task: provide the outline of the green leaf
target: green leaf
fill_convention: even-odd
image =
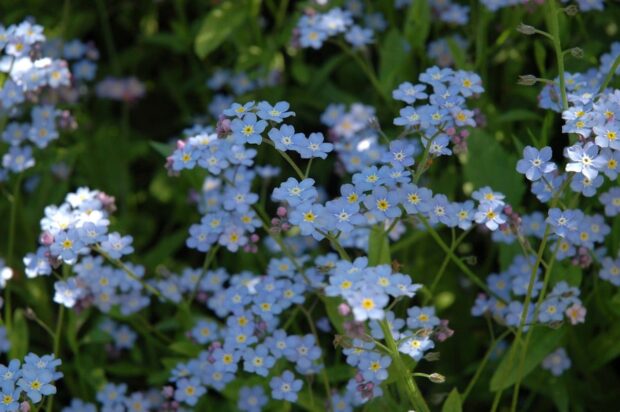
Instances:
[[[453,37],[449,37],[447,40],[449,48],[454,60],[456,68],[464,70],[469,68],[467,66],[465,53],[463,49],[454,39]]]
[[[423,53],[425,53],[426,41],[430,32],[431,22],[432,20],[430,6],[428,1],[414,1],[409,8],[406,17],[404,30],[405,38],[416,51]]]
[[[550,352],[558,347],[565,334],[565,330],[555,330],[543,327],[537,327],[533,332],[527,350],[523,367],[523,379],[535,369]],[[521,346],[514,341],[512,346],[504,355],[491,379],[490,386],[491,391],[495,392],[509,387],[516,383],[519,370],[519,365],[521,361]]]
[[[582,271],[579,267],[564,263],[562,264],[557,264],[553,267],[550,279],[550,284],[553,285],[561,281],[566,281],[569,285],[579,287],[581,283],[582,279]]]
[[[338,306],[344,301],[338,297],[323,297],[322,300],[324,304],[326,312],[331,323],[339,334],[345,334],[344,325],[344,318],[338,311]]]
[[[243,24],[247,17],[248,8],[242,4],[236,4],[231,1],[226,1],[209,13],[204,19],[199,30],[194,43],[194,48],[196,53],[200,58],[204,58],[223,43],[233,32]]]
[[[375,266],[383,264],[391,264],[391,258],[388,238],[382,225],[376,225],[372,227],[369,237],[368,258],[369,266]]]
[[[468,139],[468,160],[464,167],[465,178],[472,183],[476,189],[485,186],[489,186],[494,190],[499,191],[505,194],[509,203],[518,205],[525,191],[524,179],[515,171],[518,157],[506,151],[496,139],[481,131],[474,131]]]
[[[620,324],[615,324],[615,325],[605,330],[601,330],[599,334],[588,343],[587,348],[585,352],[589,354],[589,361],[587,364],[587,372],[592,372],[598,369],[602,366],[620,356]]]
[[[161,142],[150,141],[149,143],[152,148],[160,154],[165,157],[167,157],[171,155],[174,150],[174,147],[168,144],[160,143]]]
[[[9,355],[9,359],[21,359],[28,353],[29,337],[28,327],[26,318],[22,309],[15,309],[13,316],[13,323],[9,335],[10,346]]]
[[[456,387],[450,393],[443,405],[442,412],[462,412],[462,401],[459,393]]]
[[[379,72],[379,82],[385,93],[389,95],[396,85],[400,73],[405,66],[407,58],[404,48],[404,41],[397,29],[391,29],[385,37],[382,43],[379,51],[380,55]]]
[[[174,342],[168,347],[173,351],[177,353],[185,355],[191,357],[197,357],[201,350],[201,346],[189,341],[180,341],[178,342]]]

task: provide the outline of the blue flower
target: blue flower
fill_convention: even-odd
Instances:
[[[599,171],[604,169],[606,165],[605,159],[598,156],[599,152],[599,148],[594,143],[589,142],[584,145],[578,144],[565,148],[564,155],[572,161],[566,164],[566,171],[581,173],[589,179],[593,179],[598,175]]]
[[[600,195],[599,199],[604,208],[606,216],[612,217],[620,214],[620,187],[613,187],[608,191]]]
[[[400,201],[408,214],[416,214],[422,212],[429,212],[431,205],[430,203],[433,195],[431,190],[411,184],[407,184],[400,187],[398,191],[400,197]]]
[[[35,404],[40,402],[43,396],[48,396],[56,393],[56,387],[50,383],[54,381],[52,373],[49,370],[45,369],[29,367],[24,367],[22,370],[22,376],[17,382],[18,386],[25,392],[30,400]]]
[[[483,201],[479,206],[474,216],[476,223],[482,224],[483,223],[489,230],[494,231],[498,229],[499,225],[506,223],[506,218],[502,211],[503,207],[492,202]]]
[[[322,133],[311,133],[307,138],[302,134],[297,134],[293,136],[293,142],[294,144],[293,149],[298,152],[303,159],[308,159],[318,157],[322,159],[326,159],[328,153],[333,150],[333,144],[329,143],[324,143],[324,137]]]
[[[275,363],[276,359],[270,355],[267,346],[261,344],[253,348],[247,348],[243,354],[244,362],[244,370],[248,372],[255,373],[261,376],[266,377],[269,373],[269,371]]]
[[[272,398],[279,400],[285,400],[291,402],[296,402],[298,398],[298,393],[303,386],[303,382],[299,379],[296,379],[293,373],[287,370],[281,376],[277,376],[271,379],[270,384],[272,391]]]
[[[249,113],[255,104],[253,100],[244,104],[234,103],[227,109],[223,111],[223,114],[230,117],[235,117],[242,118],[245,114]]]
[[[563,374],[563,372],[571,367],[571,361],[566,352],[565,348],[559,348],[553,352],[543,359],[542,364],[542,368],[551,372],[555,376],[559,376]]]
[[[373,42],[373,31],[368,28],[363,28],[357,25],[350,26],[349,32],[346,32],[344,36],[346,41],[350,43],[354,48],[360,48],[364,46]]]
[[[4,381],[0,386],[0,398],[2,401],[0,404],[0,412],[14,412],[18,410],[19,406],[19,401],[22,390],[20,387],[16,388],[13,381]]]
[[[269,138],[273,141],[275,146],[277,150],[284,151],[291,150],[295,148],[293,141],[302,138],[304,135],[301,133],[295,133],[294,127],[289,125],[283,124],[279,129],[275,128],[270,129],[268,133]]]
[[[595,179],[590,179],[580,174],[574,174],[571,180],[570,187],[574,192],[579,193],[586,197],[591,197],[595,195],[598,188],[604,183],[604,179],[602,175],[598,175]]]
[[[578,223],[583,216],[581,212],[573,210],[567,210],[563,211],[558,208],[553,208],[549,210],[548,217],[546,221],[549,224],[553,227],[556,234],[561,237],[566,237],[570,231],[571,232],[577,229]]]
[[[253,144],[260,144],[262,139],[261,134],[267,126],[267,122],[263,120],[258,120],[256,115],[252,113],[245,114],[242,119],[234,119],[231,123],[231,129],[233,133],[233,139],[235,143],[240,144],[248,143]]]
[[[22,172],[25,170],[34,166],[35,162],[32,155],[32,150],[28,145],[22,148],[14,146],[9,148],[8,152],[3,155],[2,160],[2,166],[7,169],[13,172],[18,173]]]
[[[323,206],[319,204],[305,203],[296,208],[291,212],[289,220],[291,224],[299,226],[302,236],[312,235],[316,240],[320,240],[325,236],[317,231],[322,228],[322,223],[320,218],[323,214]]]
[[[286,202],[292,206],[298,206],[303,203],[312,202],[316,200],[318,193],[314,186],[315,182],[313,179],[309,178],[305,179],[300,182],[296,179],[292,177],[278,187],[274,189],[272,196],[272,200]]]
[[[400,116],[393,120],[394,125],[401,126],[412,127],[420,125],[422,120],[422,116],[413,106],[408,106],[400,110]]]
[[[388,192],[386,188],[381,185],[373,190],[373,192],[365,198],[364,203],[368,209],[378,221],[382,221],[399,217],[401,214],[401,210],[399,206],[399,196],[397,192],[392,191]]]
[[[423,358],[424,352],[434,347],[434,342],[427,336],[414,335],[402,341],[399,346],[399,351],[412,357],[414,360],[419,361]]]
[[[416,151],[415,147],[412,143],[402,140],[394,140],[390,142],[389,148],[389,152],[385,153],[382,160],[385,162],[389,162],[395,167],[407,167],[411,166],[415,163],[413,157]]]
[[[70,229],[67,231],[63,231],[56,234],[54,238],[54,242],[50,247],[50,252],[55,256],[60,257],[64,261],[71,264],[75,261],[80,250],[84,246],[80,238],[78,231],[74,229]]]
[[[415,306],[408,309],[407,312],[408,317],[407,320],[407,326],[411,329],[417,329],[421,328],[426,329],[430,329],[440,324],[440,320],[435,314],[435,308],[431,306],[423,307],[419,307]]]
[[[620,151],[620,128],[613,123],[607,123],[604,127],[600,126],[596,126],[592,129],[596,137],[595,142],[599,147],[604,148],[608,147],[614,150]]]
[[[206,393],[206,388],[200,384],[199,380],[195,378],[191,378],[189,379],[182,379],[177,382],[177,388],[174,394],[174,399],[180,402],[184,402],[191,406],[195,406],[201,396]]]
[[[387,379],[388,375],[387,369],[391,363],[391,357],[374,352],[368,352],[366,356],[362,358],[358,366],[365,380],[377,383],[381,382]]]
[[[257,385],[258,386],[250,386],[252,387],[245,386],[241,387],[237,397],[238,399],[237,406],[241,411],[246,412],[261,412],[263,408],[268,402],[268,398],[265,393],[262,387]]]
[[[555,171],[557,167],[555,163],[551,162],[552,152],[551,148],[547,146],[543,148],[539,151],[535,148],[531,146],[526,146],[523,151],[523,159],[520,159],[517,164],[516,169],[519,173],[525,174],[526,178],[532,181],[535,181],[539,179],[545,174]]]
[[[321,350],[319,346],[317,346],[314,335],[310,334],[303,336],[294,335],[287,338],[287,349],[283,351],[284,354],[289,361],[295,363],[298,371],[303,374],[310,370],[313,364],[313,362],[319,359],[321,355]]]
[[[351,203],[342,197],[328,202],[327,202],[324,210],[327,217],[327,226],[329,226],[330,230],[335,229],[347,233],[354,229],[354,225],[359,226],[364,224],[366,220],[360,213],[360,208],[358,203]]]
[[[118,233],[114,232],[109,234],[106,240],[101,243],[101,249],[113,259],[120,259],[124,255],[128,254],[133,253],[134,249],[131,245],[133,241],[132,237],[128,235],[126,236],[122,236]]]
[[[397,89],[392,92],[392,96],[394,99],[402,101],[408,104],[413,104],[417,100],[425,99],[429,96],[425,93],[426,85],[420,84],[414,85],[409,82],[404,82],[399,85]]]
[[[263,101],[258,104],[258,109],[257,113],[258,117],[265,120],[269,120],[274,121],[278,123],[282,122],[285,118],[296,115],[293,111],[288,111],[290,105],[288,102],[284,101],[277,102],[273,107],[267,102]]]

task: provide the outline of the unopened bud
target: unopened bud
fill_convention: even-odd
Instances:
[[[424,359],[430,362],[437,361],[439,361],[440,357],[440,353],[438,352],[428,352],[424,357]]]
[[[537,81],[536,77],[532,75],[520,75],[517,84],[526,86],[530,86],[534,85]]]
[[[343,316],[346,316],[350,314],[351,312],[351,308],[345,303],[340,303],[342,304],[338,305],[338,313]]]
[[[521,33],[527,35],[532,35],[536,33],[536,31],[535,27],[521,23],[517,26],[516,30]]]
[[[569,49],[569,53],[570,53],[572,57],[580,59],[583,58],[584,54],[583,50],[582,49],[578,47],[574,47],[574,48]]]
[[[434,383],[444,383],[446,379],[444,378],[446,377],[438,373],[433,373],[428,376],[428,378],[429,380]]]
[[[579,7],[578,9],[577,5],[570,5],[565,8],[564,7],[564,12],[569,16],[575,16],[579,11]]]

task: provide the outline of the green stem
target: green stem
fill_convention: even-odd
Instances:
[[[12,271],[14,260],[14,253],[17,213],[20,196],[20,190],[23,174],[21,173],[17,176],[11,200],[11,205],[9,225],[8,245],[7,247],[6,264]],[[12,317],[12,296],[11,292],[12,282],[7,282],[4,294],[5,316],[5,325],[8,333],[11,329]]]
[[[459,259],[445,242],[441,238],[435,229],[430,224],[426,218],[421,214],[417,215],[425,227],[436,242],[450,258],[463,272],[470,280],[489,295],[506,304],[505,299],[489,289],[489,287],[481,280]]]
[[[559,12],[557,8],[555,0],[547,0],[545,3],[545,18],[551,37],[558,67],[558,73],[563,110],[568,110],[568,103],[565,82],[564,55],[563,57],[559,28],[559,20],[558,18]]]
[[[381,85],[372,67],[354,51],[350,48],[342,41],[335,41],[334,43],[338,45],[346,54],[353,58],[356,63],[362,70],[373,86],[377,92],[386,103],[391,106],[393,104],[393,100],[386,94]]]
[[[598,91],[600,95],[607,87],[611,81],[616,71],[620,65],[620,55],[618,55],[614,61],[612,65],[610,70],[606,76]]]
[[[311,168],[313,158],[311,158],[308,163],[304,174],[304,179],[307,179],[309,175]]]
[[[511,411],[516,411],[517,404],[520,385],[523,378],[527,349],[529,345],[534,327],[530,327],[527,334],[521,350],[519,368],[518,366],[517,380],[514,388],[511,407]],[[549,282],[552,269],[555,262],[559,246],[559,241],[555,248],[547,269],[544,274],[543,287],[539,293],[539,297],[534,309],[533,318],[533,322],[537,319],[539,311],[544,299]],[[531,284],[527,288],[529,293],[529,287]],[[519,332],[521,328],[519,328]]]
[[[444,274],[450,260],[450,256],[446,254],[438,272],[437,273],[429,290],[429,294],[425,297],[423,305],[427,305],[432,298],[434,294],[436,288]],[[455,238],[454,228],[452,230],[452,239],[450,247],[450,250],[454,253],[459,244],[463,241],[465,237],[469,232],[469,230],[462,233],[459,238]]]
[[[416,384],[411,373],[410,373],[401,356],[396,343],[393,337],[387,320],[382,320],[380,324],[383,331],[390,356],[395,364],[397,373],[400,376],[397,382],[402,391],[404,392],[409,400],[410,405],[414,408],[416,412],[431,412]]]
[[[210,248],[209,252],[206,254],[204,262],[202,268],[201,273],[197,282],[188,299],[187,303],[190,304],[194,299],[199,289],[200,284],[207,272],[210,265],[214,259],[220,245],[216,244],[214,247]]]
[[[305,176],[304,174],[287,153],[276,149],[276,150],[289,164],[293,169],[299,178],[302,180],[306,177]],[[275,144],[270,140],[263,137],[262,142],[267,144],[275,148]]]
[[[165,298],[158,290],[146,282],[140,277],[136,274],[120,260],[111,258],[108,254],[103,251],[98,245],[91,247],[98,253],[111,263],[121,269],[131,278],[141,283],[144,288],[156,296],[160,298]]]
[[[466,399],[471,392],[482,373],[487,364],[489,359],[499,342],[501,342],[507,335],[511,333],[511,330],[506,330],[496,339],[494,339],[490,347],[483,358],[474,375],[469,383],[467,387],[461,396],[461,402],[464,403]]]
[[[329,378],[327,374],[326,365],[323,359],[322,353],[320,359],[323,366],[321,370],[321,376],[324,387],[328,401],[329,405],[332,405],[332,398],[331,393],[332,393],[329,382]],[[319,344],[319,337],[318,332],[316,328],[315,323],[312,318],[311,313],[302,305],[298,305],[301,311],[305,316],[312,333],[313,334],[317,344]]]
[[[109,57],[115,74],[120,74],[120,69],[117,57],[112,31],[110,25],[110,18],[106,6],[105,0],[96,0],[96,4],[98,11],[100,23],[102,29],[104,40]]]

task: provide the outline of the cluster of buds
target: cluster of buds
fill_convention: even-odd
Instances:
[[[450,138],[454,145],[453,149],[455,153],[459,154],[460,153],[467,153],[467,139],[471,133],[465,129],[458,131],[453,127],[451,127],[446,130],[446,133]]]
[[[278,206],[276,213],[277,217],[274,217],[271,222],[270,232],[276,234],[281,232],[291,230],[291,225],[287,219],[287,209],[283,206]]]
[[[587,248],[582,246],[577,249],[577,254],[573,257],[571,262],[574,266],[578,266],[583,269],[587,268],[592,264],[593,260],[591,255]]]

